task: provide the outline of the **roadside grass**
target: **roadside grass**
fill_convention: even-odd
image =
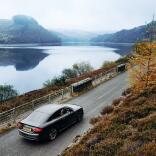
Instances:
[[[7,125],[0,127],[0,134],[4,133],[11,130],[12,129],[16,127],[16,123],[8,123]]]
[[[146,89],[138,95],[133,95],[130,91],[124,92],[120,98],[113,101],[111,106],[103,109],[101,115],[97,117],[91,119],[89,122],[93,124],[93,128],[87,132],[84,136],[81,137],[78,143],[70,147],[61,154],[63,156],[155,156],[156,154],[156,86],[153,86]]]

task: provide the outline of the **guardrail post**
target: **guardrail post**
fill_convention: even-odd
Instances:
[[[71,95],[72,97],[73,95],[73,89],[72,85],[70,89]]]
[[[51,94],[49,94],[48,98],[49,104],[51,101]]]
[[[96,87],[96,75],[94,78],[94,84]]]
[[[61,93],[61,97],[62,95],[61,99],[63,100],[64,96],[64,90],[62,88]]]
[[[102,72],[100,75],[100,82],[102,82]]]
[[[13,122],[17,121],[16,120],[15,112],[15,108],[13,108],[13,115],[12,113],[13,117]]]
[[[34,101],[32,101],[32,110],[34,110]]]

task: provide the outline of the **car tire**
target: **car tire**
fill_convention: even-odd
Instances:
[[[57,130],[55,129],[51,129],[48,134],[48,139],[51,141],[56,139],[57,135]]]

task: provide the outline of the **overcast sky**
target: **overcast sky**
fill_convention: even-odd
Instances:
[[[156,0],[0,0],[0,19],[9,18],[13,16],[18,14],[22,14],[34,17],[39,23],[47,28],[54,29],[75,29],[91,31],[98,31],[119,30],[125,28],[131,28],[140,25],[145,24],[145,22],[151,21],[153,13],[156,13]]]

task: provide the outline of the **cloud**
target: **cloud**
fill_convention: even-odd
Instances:
[[[124,28],[130,28],[139,25],[143,24],[147,21],[150,21],[152,18],[152,14],[156,12],[156,1],[154,0],[108,0],[56,0],[16,0],[0,0],[0,18],[10,18],[14,15],[19,14],[23,14],[31,16],[37,19],[39,23],[49,28],[75,29],[80,29],[92,31],[92,30],[96,31],[105,30],[118,30]]]

